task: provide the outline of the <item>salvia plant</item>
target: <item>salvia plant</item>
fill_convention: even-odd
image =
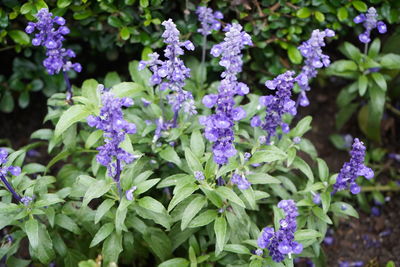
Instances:
[[[387,25],[382,21],[378,21],[379,15],[374,7],[370,7],[367,12],[359,15],[354,18],[354,23],[362,25],[363,29],[358,38],[361,43],[361,49],[346,41],[339,49],[348,59],[336,60],[330,67],[327,73],[350,80],[351,82],[343,88],[337,98],[337,103],[339,110],[336,119],[336,125],[338,129],[342,128],[351,117],[353,113],[358,112],[358,123],[360,128],[367,137],[377,142],[381,142],[381,129],[380,125],[386,108],[391,111],[396,113],[397,109],[391,104],[391,93],[389,89],[395,78],[399,72],[400,55],[392,53],[381,53],[381,42],[378,37],[372,41],[374,32],[384,35],[387,31]],[[364,101],[358,101],[361,97]]]
[[[54,125],[54,129],[40,129],[32,134],[33,143],[17,151],[0,150],[1,199],[0,224],[12,238],[0,246],[0,256],[11,266],[16,263],[64,266],[113,266],[120,264],[143,266],[292,266],[295,258],[306,257],[323,266],[325,257],[320,245],[330,225],[340,217],[359,216],[354,208],[342,199],[363,190],[357,183],[359,175],[371,180],[375,173],[365,165],[365,147],[359,139],[354,140],[350,161],[345,163],[338,174],[332,174],[324,160],[318,158],[314,145],[303,135],[311,129],[312,117],[297,118],[297,107],[305,105],[305,92],[311,89],[310,80],[316,76],[318,69],[330,65],[329,57],[322,52],[326,37],[335,36],[332,30],[314,30],[310,39],[298,47],[306,60],[299,73],[289,70],[266,82],[269,94],[261,97],[240,78],[243,66],[250,62],[242,56],[242,51],[253,44],[251,37],[238,22],[222,23],[219,13],[199,9],[203,35],[223,24],[223,41],[211,47],[210,54],[218,59],[221,73],[218,81],[204,81],[203,66],[196,60],[186,67],[184,55],[195,49],[193,43],[182,36],[171,18],[161,23],[165,28],[162,37],[166,45],[163,56],[153,52],[143,60],[130,62],[128,69],[132,80],[122,82],[118,74],[107,75],[102,85],[92,78],[70,88],[75,92],[68,106],[64,100],[70,92],[53,95],[48,101],[48,113],[45,119]],[[49,53],[45,65],[50,74],[79,66],[68,61],[72,54],[62,48],[65,20],[52,16],[46,8],[38,12],[36,25],[29,22],[27,32],[40,31],[33,39],[35,44],[43,44]],[[23,162],[27,153],[44,143],[53,157],[47,165]],[[19,259],[19,247],[29,249],[30,260]],[[300,89],[300,100],[293,100],[292,92],[297,85]],[[194,85],[204,83],[206,94],[197,92]],[[307,161],[302,158],[306,154],[310,155]]]

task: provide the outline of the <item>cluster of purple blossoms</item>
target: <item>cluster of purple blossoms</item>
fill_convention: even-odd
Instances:
[[[159,60],[159,53],[153,53],[149,55],[150,59],[139,63],[139,70],[143,70],[148,65],[153,74],[149,81],[153,85],[160,85],[160,90],[163,91],[169,88],[173,93],[168,96],[168,101],[171,106],[174,113],[173,127],[176,127],[178,113],[181,108],[186,113],[193,115],[197,113],[191,92],[183,90],[185,83],[185,79],[190,78],[190,69],[185,66],[183,61],[178,57],[184,54],[182,47],[188,50],[194,50],[194,45],[189,40],[182,42],[179,39],[180,33],[171,19],[163,21],[162,25],[166,28],[162,36],[167,46],[164,52],[165,60]]]
[[[6,178],[7,174],[9,173],[12,175],[16,176],[20,175],[21,171],[20,167],[16,166],[3,166],[7,163],[8,159],[8,153],[6,149],[2,148],[0,148],[0,177],[2,181],[6,187],[11,193],[16,200],[20,202],[25,204],[22,200],[18,193],[16,193],[16,192],[12,186],[8,181]]]
[[[280,262],[284,260],[286,253],[290,258],[291,254],[298,254],[302,252],[303,248],[302,244],[294,241],[294,234],[297,228],[296,217],[298,216],[298,212],[296,204],[293,200],[282,200],[278,203],[278,207],[282,209],[285,214],[285,218],[280,220],[280,226],[279,230],[275,232],[273,228],[267,227],[263,229],[261,235],[258,239],[258,246],[262,249],[268,248],[269,254],[275,262]]]
[[[298,48],[300,52],[305,58],[305,63],[300,73],[296,78],[296,82],[297,82],[301,90],[297,103],[301,106],[309,106],[309,101],[306,95],[306,91],[309,91],[310,89],[309,83],[312,78],[316,77],[317,73],[317,69],[324,67],[328,67],[330,65],[330,61],[329,56],[323,54],[321,47],[325,47],[324,37],[331,37],[335,36],[335,31],[328,29],[321,31],[317,29],[312,32],[311,38],[307,41],[302,43]]]
[[[46,49],[46,54],[47,58],[42,62],[50,75],[57,74],[61,71],[68,71],[72,69],[79,72],[83,69],[79,63],[73,63],[68,59],[76,57],[76,55],[72,50],[63,48],[64,35],[68,34],[71,31],[65,25],[65,19],[56,15],[53,19],[53,14],[46,8],[42,8],[36,15],[37,23],[29,22],[25,30],[29,34],[33,33],[36,29],[39,31],[32,40],[32,44],[35,46],[43,45]]]
[[[102,91],[102,106],[99,116],[90,115],[87,119],[88,125],[104,131],[103,136],[105,140],[105,144],[97,148],[99,152],[96,158],[100,164],[107,167],[108,173],[119,184],[119,179],[124,163],[127,164],[131,163],[136,157],[119,147],[125,138],[125,134],[132,134],[136,133],[136,128],[135,124],[125,121],[123,117],[122,107],[128,107],[133,105],[133,100],[129,98],[117,98],[110,92],[104,90],[104,86],[100,85],[98,89]]]
[[[219,11],[217,11],[213,12],[213,10],[204,6],[198,6],[196,10],[196,13],[200,22],[202,27],[198,30],[198,32],[205,36],[211,34],[212,30],[218,31],[221,27],[221,24],[219,20],[223,19],[223,14]]]
[[[251,121],[251,127],[260,127],[267,132],[266,143],[270,143],[271,138],[276,135],[277,127],[281,126],[283,132],[288,134],[289,130],[289,125],[282,121],[282,116],[287,113],[288,113],[294,116],[297,112],[296,108],[296,104],[291,98],[291,92],[294,85],[295,79],[293,78],[294,72],[292,71],[288,71],[276,77],[276,78],[265,83],[266,87],[272,90],[276,90],[276,94],[272,95],[264,96],[260,97],[259,101],[261,105],[266,107],[266,113],[265,120],[263,123],[259,116],[253,117]]]
[[[366,149],[363,143],[356,137],[352,146],[352,149],[350,153],[351,157],[350,161],[345,163],[338,174],[336,182],[333,187],[333,194],[338,191],[343,190],[349,188],[352,194],[358,194],[361,190],[360,186],[356,182],[356,178],[359,176],[363,176],[368,179],[372,179],[374,177],[374,173],[372,169],[364,165],[365,151]]]
[[[245,111],[240,107],[234,107],[235,103],[234,98],[235,94],[244,95],[248,93],[249,89],[246,84],[237,81],[236,75],[242,71],[242,59],[241,50],[247,45],[252,45],[251,36],[242,31],[242,26],[235,23],[227,26],[224,30],[226,31],[224,41],[221,43],[213,46],[210,53],[215,57],[222,56],[219,64],[226,69],[221,75],[222,79],[218,89],[218,95],[212,94],[204,96],[202,103],[208,108],[216,107],[215,114],[200,118],[200,123],[205,126],[205,136],[209,141],[214,142],[213,147],[213,157],[215,162],[220,165],[226,164],[229,158],[236,154],[236,150],[233,143],[234,139],[234,134],[233,130],[234,122],[243,119],[246,115]]]
[[[370,7],[367,12],[366,14],[361,14],[357,16],[353,19],[356,24],[362,23],[365,28],[365,32],[361,33],[359,36],[359,40],[363,43],[367,44],[371,41],[370,37],[371,31],[375,28],[377,28],[379,33],[383,34],[387,32],[387,28],[386,24],[382,21],[377,21],[378,15],[376,9],[372,7]]]
[[[240,190],[244,190],[248,189],[251,185],[251,184],[246,178],[243,174],[234,173],[232,176],[231,181],[232,183],[237,185]]]

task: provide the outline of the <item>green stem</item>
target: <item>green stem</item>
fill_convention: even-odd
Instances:
[[[396,115],[400,117],[400,110],[399,110],[391,105],[391,104],[387,102],[385,105],[386,105],[386,109],[387,108]]]
[[[364,192],[381,191],[379,192],[388,191],[400,191],[400,187],[396,187],[385,185],[378,185],[376,186],[364,186],[361,191]]]

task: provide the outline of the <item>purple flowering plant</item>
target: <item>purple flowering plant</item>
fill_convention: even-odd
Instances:
[[[335,34],[330,30],[315,30],[310,39],[300,45],[299,49],[305,60],[299,71],[287,70],[250,90],[241,71],[252,63],[246,48],[253,45],[251,37],[238,22],[221,25],[222,14],[205,7],[198,7],[196,14],[200,21],[200,33],[205,36],[223,27],[222,33],[215,33],[222,41],[214,45],[209,52],[216,60],[214,77],[221,77],[198,88],[191,75],[201,63],[196,58],[191,65],[184,54],[195,49],[189,35],[181,35],[176,24],[170,19],[163,22],[162,41],[167,45],[162,53],[153,52],[140,61],[132,61],[129,65],[130,82],[115,73],[108,74],[100,83],[90,78],[74,88],[74,102],[66,109],[56,96],[48,100],[49,112],[46,119],[55,125],[54,129],[40,129],[32,135],[38,146],[48,145],[48,151],[54,156],[46,166],[24,162],[27,147],[10,155],[0,148],[1,196],[5,209],[0,209],[0,215],[11,220],[0,220],[18,243],[27,238],[32,263],[67,265],[73,266],[96,255],[103,265],[140,263],[164,266],[188,266],[192,261],[200,264],[247,266],[292,266],[296,258],[305,256],[315,259],[321,258],[320,244],[324,239],[328,226],[342,216],[359,216],[351,205],[342,201],[342,191],[356,193],[363,187],[357,184],[358,175],[371,179],[374,173],[365,163],[365,145],[356,138],[351,151],[351,159],[344,164],[338,175],[331,174],[324,160],[318,158],[315,148],[304,135],[311,129],[312,117],[298,118],[297,108],[305,103],[303,94],[311,88],[310,80],[316,77],[318,70],[330,65],[327,40]],[[27,32],[38,30],[35,43],[60,52],[66,32],[64,20],[40,9],[37,23],[29,23]],[[66,71],[74,65],[67,62],[71,57],[58,53],[50,72]],[[302,100],[293,99],[296,86],[300,87]],[[16,252],[11,248],[6,248],[7,259]],[[143,253],[153,258],[150,264]],[[268,93],[259,95],[256,88]],[[17,166],[24,164],[23,173]],[[291,121],[296,116],[297,124]]]
[[[374,7],[369,7],[366,13],[361,13],[353,19],[357,31],[362,27],[362,32],[357,36],[363,46],[363,50],[346,41],[339,49],[347,59],[341,59],[333,62],[327,71],[327,75],[342,77],[349,80],[349,84],[342,89],[338,96],[337,101],[339,109],[339,114],[346,114],[346,116],[336,116],[336,125],[339,130],[344,126],[354,113],[358,113],[359,124],[361,130],[369,139],[380,142],[381,138],[380,127],[383,115],[386,109],[396,112],[396,109],[392,106],[390,96],[390,84],[395,76],[391,73],[400,69],[400,55],[392,53],[381,53],[381,42],[379,38],[372,39],[376,29],[379,34],[386,34],[388,30],[385,22],[379,20],[380,15]],[[366,101],[367,105],[361,104],[360,98]],[[356,26],[358,24],[362,26]]]

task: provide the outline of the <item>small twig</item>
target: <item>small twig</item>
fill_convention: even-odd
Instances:
[[[387,108],[397,116],[400,117],[400,110],[399,110],[390,104],[391,103],[386,102],[386,108]]]
[[[15,48],[15,44],[14,46],[11,46],[0,48],[0,52],[8,50]]]
[[[300,8],[300,7],[297,6],[289,2],[286,2],[285,4],[290,7],[296,10]]]

